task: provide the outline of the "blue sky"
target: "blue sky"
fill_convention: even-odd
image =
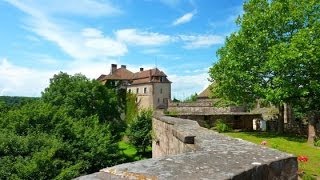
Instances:
[[[49,79],[56,73],[62,71],[70,74],[81,73],[90,78],[96,78],[101,74],[109,74],[110,63],[124,64],[132,71],[138,71],[141,66],[146,69],[157,67],[165,72],[172,82],[172,97],[183,99],[195,92],[200,93],[208,84],[208,68],[217,61],[216,50],[223,45],[226,37],[236,30],[235,20],[242,12],[243,0],[230,0],[226,1],[210,0],[72,0],[65,1],[61,0],[48,1],[44,0],[6,0],[0,2],[0,95],[21,96],[40,96],[41,92],[49,83]]]

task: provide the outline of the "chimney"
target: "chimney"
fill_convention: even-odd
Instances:
[[[140,71],[143,71],[144,69],[145,68],[140,68]]]
[[[121,69],[122,68],[126,69],[126,65],[121,65]]]
[[[111,64],[111,74],[112,74],[116,71],[117,67],[117,64]]]

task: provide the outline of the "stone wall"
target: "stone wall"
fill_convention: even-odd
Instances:
[[[230,114],[232,113],[228,114],[222,114],[202,115],[177,115],[174,117],[178,117],[184,119],[188,119],[197,121],[201,127],[211,128],[214,127],[217,120],[221,120],[232,128],[235,129],[240,129],[248,131],[252,131],[253,129],[253,119],[257,119],[261,118],[261,114],[256,114],[244,113]]]
[[[180,102],[176,103],[172,102],[169,102],[167,111],[174,113],[183,114],[214,114],[221,113],[240,112],[245,112],[245,108],[240,106],[232,106],[223,108],[221,107],[215,107],[213,106],[213,102],[209,101],[199,101],[195,102],[190,102],[186,103]]]
[[[201,127],[194,121],[170,117],[160,116],[153,118],[153,158],[135,162],[123,164],[103,169],[100,172],[77,178],[80,179],[178,179],[272,179],[297,179],[297,158],[293,155],[284,153],[261,145],[257,145],[240,139],[235,139]]]
[[[188,133],[188,129],[187,131],[181,131],[182,125],[178,127],[175,124],[176,122],[168,120],[169,121],[160,121],[154,118],[153,119],[153,132],[152,157],[159,157],[172,154],[179,154],[192,151],[195,150],[194,143],[194,135]],[[185,128],[191,128],[198,127],[198,126],[197,122],[188,120],[185,121],[191,121],[186,123],[189,125]],[[181,122],[179,123],[183,123],[185,122]]]

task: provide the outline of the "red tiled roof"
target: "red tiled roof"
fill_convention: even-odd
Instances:
[[[161,71],[157,68],[142,71],[136,72],[138,73],[133,73],[125,68],[120,67],[122,68],[117,69],[112,73],[111,73],[108,75],[101,75],[98,79],[99,81],[114,80],[132,80],[132,83],[130,84],[142,84],[146,83],[155,82],[172,83],[167,79],[167,75],[162,71]]]
[[[105,79],[103,78],[107,75],[104,74],[102,74],[96,79],[100,81],[100,80]]]
[[[110,79],[117,80],[127,80],[132,79],[132,78],[134,74],[135,73],[133,73],[125,68],[118,68],[120,69],[116,69],[112,74],[110,72],[110,74],[105,76],[104,78],[100,79],[101,80],[106,80]]]
[[[133,79],[137,79],[144,78],[152,76],[166,76],[164,77],[168,76],[163,72],[158,69],[159,68],[155,68],[153,69],[142,71],[135,73],[134,74]]]

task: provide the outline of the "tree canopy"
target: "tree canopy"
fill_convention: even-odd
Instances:
[[[8,109],[0,114],[0,177],[6,179],[69,179],[83,174],[95,172],[102,168],[123,162],[123,159],[119,152],[117,143],[119,139],[122,127],[123,121],[120,116],[120,110],[115,93],[103,85],[94,80],[90,80],[79,74],[72,76],[65,73],[59,73],[50,80],[50,85],[42,94],[41,98],[23,105],[19,108]],[[1,108],[5,108],[2,102]]]
[[[226,101],[238,104],[249,104],[258,99],[264,99],[276,105],[280,105],[283,103],[290,103],[294,105],[302,105],[305,113],[309,113],[313,111],[319,110],[320,84],[320,21],[320,1],[316,0],[247,0],[243,6],[244,14],[238,18],[237,23],[239,30],[226,39],[225,45],[217,51],[219,61],[210,68],[210,75],[211,79],[214,83],[212,90],[214,94],[222,98]]]

